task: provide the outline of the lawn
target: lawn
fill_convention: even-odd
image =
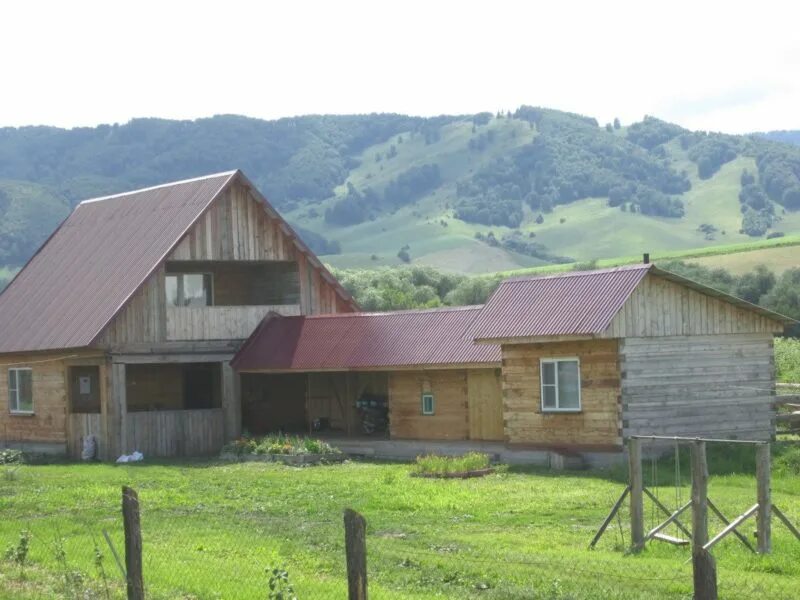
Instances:
[[[688,549],[653,544],[640,555],[624,554],[627,513],[609,529],[595,551],[586,550],[589,541],[623,487],[619,473],[563,472],[508,467],[479,479],[443,480],[410,477],[411,465],[365,462],[302,468],[260,463],[183,462],[133,465],[26,465],[13,476],[0,479],[0,551],[17,542],[21,529],[32,532],[28,565],[24,568],[0,557],[0,598],[120,598],[119,571],[102,536],[105,529],[120,552],[123,546],[119,510],[121,485],[132,485],[139,493],[142,510],[145,581],[151,598],[268,598],[268,568],[285,568],[299,599],[346,598],[342,510],[349,506],[366,516],[370,597],[378,599],[469,598],[503,599],[632,598],[691,598],[691,569],[685,565]],[[732,538],[714,548],[723,598],[792,598],[800,584],[800,544],[775,522],[773,556],[753,556]],[[710,495],[724,512],[732,517],[756,502],[753,475],[733,473],[736,464],[751,466],[751,459],[724,453],[711,467]],[[800,521],[800,482],[797,475],[780,470],[773,479],[773,500],[796,522]],[[667,506],[688,498],[688,466],[682,465],[683,486],[673,487],[674,467],[664,461],[655,475],[663,487],[654,487]],[[647,528],[657,518],[648,509]],[[655,471],[648,462],[646,484]],[[712,520],[711,532],[723,526]],[[95,545],[103,556],[96,561]]]

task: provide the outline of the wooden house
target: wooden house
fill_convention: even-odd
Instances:
[[[84,440],[93,435],[105,460],[137,450],[148,456],[210,455],[243,432],[311,432],[355,443],[375,454],[413,455],[421,450],[452,452],[479,447],[509,459],[538,460],[555,452],[618,457],[624,438],[631,434],[696,435],[767,440],[774,432],[774,375],[772,339],[792,320],[647,264],[609,269],[506,280],[484,306],[365,314],[239,170],[82,202],[0,295],[0,386],[8,391],[0,399],[0,444],[79,455]]]
[[[218,452],[224,440],[238,436],[241,426],[238,378],[229,363],[241,343],[268,313],[291,315],[345,312],[358,308],[349,295],[240,171],[234,171],[81,202],[0,295],[0,388],[9,390],[0,401],[0,440],[36,451],[57,451],[79,456],[83,439],[92,434],[98,442],[100,457],[111,458],[137,449],[147,455],[192,455]]]

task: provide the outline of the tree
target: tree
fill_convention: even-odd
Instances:
[[[776,282],[776,278],[773,272],[768,269],[765,265],[758,265],[752,272],[746,273],[740,277],[735,286],[733,294],[754,304],[758,304],[761,298],[766,294],[772,290]]]
[[[410,247],[408,245],[404,245],[400,250],[397,255],[400,260],[405,263],[410,263],[411,259],[410,251]]]
[[[614,130],[612,125],[611,123],[607,123],[605,126],[606,131],[610,133],[613,133]]]
[[[621,124],[619,118],[614,117],[613,124],[614,129],[618,130],[621,128]]]

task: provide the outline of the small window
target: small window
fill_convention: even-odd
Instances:
[[[540,364],[541,388],[541,406],[543,412],[579,412],[581,408],[580,387],[580,367],[578,358],[560,358],[558,359],[541,359]]]
[[[434,396],[432,393],[423,393],[421,398],[422,400],[422,415],[433,415],[435,411]]]
[[[208,273],[180,273],[166,275],[166,292],[168,305],[186,307],[209,306],[213,305],[212,282],[212,275]]]
[[[32,379],[32,370],[29,368],[12,368],[8,370],[8,383],[9,409],[11,413],[18,414],[33,414]]]

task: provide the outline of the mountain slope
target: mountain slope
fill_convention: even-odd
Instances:
[[[486,272],[562,262],[727,244],[800,231],[800,149],[764,137],[695,133],[650,117],[626,127],[600,126],[592,118],[546,109],[522,107],[514,113],[423,118],[394,115],[313,116],[267,121],[227,115],[187,122],[140,118],[127,124],[65,130],[50,127],[0,128],[0,265],[18,267],[79,199],[238,167],[243,169],[297,228],[310,245],[336,267],[368,267],[412,261],[461,272]]]

